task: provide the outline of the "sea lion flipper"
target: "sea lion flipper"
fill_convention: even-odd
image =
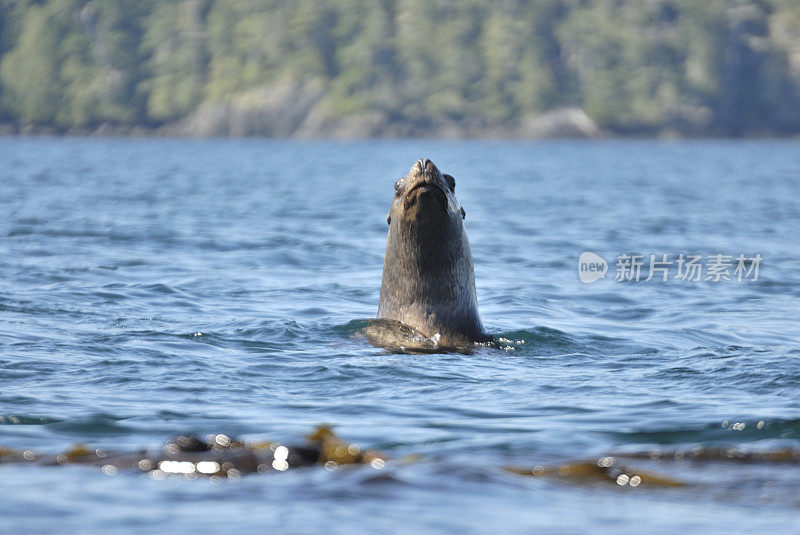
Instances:
[[[386,319],[374,319],[364,328],[363,332],[370,344],[374,346],[405,353],[429,353],[439,351],[438,336],[428,337],[416,329],[396,320]]]

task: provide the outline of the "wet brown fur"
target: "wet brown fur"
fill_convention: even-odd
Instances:
[[[386,244],[378,319],[397,321],[434,340],[439,349],[455,348],[460,349],[486,339],[478,313],[472,256],[463,221],[466,215],[455,194],[455,180],[448,175],[443,175],[430,159],[416,161],[407,175],[398,181],[387,220],[390,226]],[[381,336],[370,336],[370,342],[381,346]]]

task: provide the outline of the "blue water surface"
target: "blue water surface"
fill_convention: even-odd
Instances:
[[[154,478],[124,471],[109,477],[93,467],[0,465],[0,531],[11,533],[323,533],[531,533],[667,533],[794,532],[800,523],[800,467],[794,464],[665,461],[653,468],[688,484],[678,488],[647,488],[524,477],[503,471],[505,466],[555,466],[620,452],[721,447],[760,452],[800,447],[800,144],[796,141],[351,141],[1,138],[0,143],[0,446],[58,454],[77,442],[120,452],[157,447],[173,434],[227,433],[244,439],[300,441],[316,424],[330,423],[342,437],[393,458],[381,472],[368,467],[309,468],[223,480]],[[474,256],[478,298],[484,326],[502,346],[463,354],[402,355],[370,347],[356,332],[360,320],[376,315],[392,184],[421,156],[455,176]],[[731,280],[680,281],[674,264],[667,280],[646,280],[649,256],[732,255]],[[578,256],[592,251],[609,262],[606,278],[587,285],[578,279]],[[617,258],[624,254],[644,255],[641,281],[615,281]],[[739,254],[762,257],[758,273],[737,281],[733,271]]]

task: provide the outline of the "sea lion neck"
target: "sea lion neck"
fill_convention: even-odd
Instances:
[[[454,221],[449,217],[441,215],[438,217],[409,219],[403,218],[393,221],[388,234],[385,255],[385,260],[403,267],[408,270],[431,273],[450,270],[456,267],[454,260],[462,254],[463,242],[459,231],[460,221]]]

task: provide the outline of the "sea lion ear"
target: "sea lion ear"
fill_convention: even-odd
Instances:
[[[462,220],[463,218],[464,220],[466,216],[465,211],[463,207],[461,207]]]
[[[387,224],[391,225],[391,213],[390,213],[388,214],[387,215],[387,219],[386,217],[387,223]]]

